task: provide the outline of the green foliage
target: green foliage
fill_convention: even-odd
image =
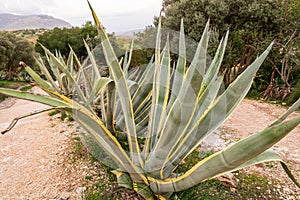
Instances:
[[[0,87],[13,89],[17,89],[23,86],[26,87],[28,86],[24,86],[29,83],[26,82],[16,81],[0,80]],[[6,99],[7,96],[5,96],[1,94],[0,95],[0,102]]]
[[[32,89],[33,86],[29,85],[22,87],[19,89],[24,92],[28,91],[28,90]]]
[[[297,80],[299,81],[295,84],[292,92],[288,97],[286,101],[287,104],[290,105],[291,105],[295,102],[296,102],[300,95],[300,79]]]
[[[11,80],[15,77],[18,79],[18,75],[22,70],[19,64],[20,61],[26,62],[32,66],[34,65],[34,50],[32,46],[28,41],[10,32],[0,31],[0,73],[1,75],[0,80],[6,79]]]
[[[235,175],[239,182],[238,186],[234,192],[227,186],[223,184],[218,180],[213,179],[199,184],[187,190],[180,192],[174,194],[171,198],[175,200],[177,198],[184,200],[186,199],[193,200],[224,200],[247,199],[278,199],[282,198],[280,195],[280,188],[277,188],[278,182],[274,180],[269,180],[268,177],[261,176],[260,174],[246,174],[244,171],[239,173]]]
[[[50,111],[48,114],[49,116],[53,116],[58,114],[62,111],[58,110],[52,110],[54,111]]]
[[[164,9],[165,15],[162,20],[162,26],[175,30],[179,30],[180,20],[183,19],[186,26],[187,27],[185,31],[187,35],[197,41],[201,38],[201,34],[198,30],[202,30],[207,19],[210,19],[212,25],[212,29],[221,36],[229,29],[231,30],[231,36],[228,42],[226,59],[223,63],[223,68],[231,67],[239,64],[248,66],[256,57],[261,50],[262,44],[268,44],[274,39],[270,35],[278,32],[280,25],[276,17],[278,16],[279,11],[277,7],[278,1],[261,0],[249,1],[238,0],[230,1],[232,0],[211,1],[207,0],[201,1],[186,1],[170,0],[168,1],[164,1],[165,6]],[[217,48],[218,40],[213,40],[211,46],[212,51],[208,51],[211,53]]]
[[[274,47],[263,66],[259,70],[255,79],[252,89],[261,94],[261,97],[267,98],[271,97],[279,99],[283,99],[290,94],[298,79],[295,77],[299,63],[300,36],[299,32],[300,24],[298,18],[299,17],[300,5],[298,0],[284,1],[286,0],[256,0],[252,1],[234,0],[210,0],[196,1],[174,0],[163,0],[163,7],[164,14],[162,18],[162,27],[177,31],[182,17],[187,27],[185,31],[188,36],[198,41],[201,35],[199,31],[203,29],[205,21],[209,18],[212,25],[212,37],[208,51],[211,56],[217,47],[220,37],[225,33],[228,28],[232,31],[227,47],[226,58],[222,64],[221,71],[225,73],[224,83],[227,85],[231,82],[242,72],[243,72],[262,50],[263,46],[276,39]],[[142,39],[144,43],[153,37],[153,27],[148,27],[143,34],[139,35]],[[155,26],[159,23],[156,17]]]
[[[71,46],[78,57],[82,62],[87,56],[87,52],[83,41],[84,39],[92,50],[99,44],[99,40],[97,32],[97,29],[93,26],[91,22],[87,22],[83,27],[61,28],[55,28],[52,30],[47,31],[40,35],[37,41],[38,42],[35,47],[36,51],[42,55],[44,54],[44,49],[38,44],[41,44],[46,47],[49,51],[54,52],[59,50],[63,57],[67,57],[69,53]],[[110,37],[111,41],[117,52],[120,51],[116,41],[116,38],[114,34],[111,34]]]
[[[133,49],[132,56],[132,62],[130,63],[131,67],[139,67],[145,65],[147,65],[151,59],[151,57],[153,53],[152,51],[141,49],[135,49],[134,51]]]

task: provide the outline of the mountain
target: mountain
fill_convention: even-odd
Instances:
[[[36,29],[41,28],[48,29],[52,29],[56,27],[62,28],[63,27],[71,27],[73,26],[69,23],[60,19],[55,18],[51,16],[45,15],[20,15],[6,14],[8,13],[1,14],[0,12],[0,30],[13,30],[32,29]]]

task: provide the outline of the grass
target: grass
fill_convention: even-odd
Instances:
[[[175,199],[177,198],[182,199],[197,200],[201,199],[202,200],[224,200],[247,199],[280,199],[280,191],[272,185],[275,184],[267,178],[258,174],[248,174],[243,171],[239,173],[235,173],[235,177],[240,180],[238,186],[234,192],[228,187],[224,185],[218,180],[212,179],[199,184],[187,190],[180,192],[174,194],[171,199]]]
[[[12,89],[17,89],[21,87],[21,91],[26,91],[32,88],[32,86],[25,86],[29,83],[26,82],[14,81],[3,80],[0,80],[0,87],[2,87]],[[0,102],[4,101],[4,100],[8,97],[0,94]]]
[[[216,179],[207,180],[187,190],[175,193],[171,196],[171,200],[224,200],[247,199],[283,199],[280,195],[280,189],[275,186],[280,184],[278,181],[272,180],[268,177],[266,177],[254,172],[250,174],[243,170],[234,173],[234,175],[239,181],[238,186],[234,192],[230,187],[225,185]],[[104,179],[99,179],[86,189],[84,196],[84,200],[120,199],[142,199],[134,192],[117,186],[115,176],[111,173],[111,169],[101,164],[99,166],[104,170],[106,174]],[[176,171],[179,172],[184,172],[198,161],[212,154],[209,152],[195,152],[188,156],[182,164],[180,164]],[[77,143],[73,153],[83,156],[93,162],[99,162],[91,156],[88,152],[83,150],[84,149],[81,145],[80,138],[76,138]],[[86,179],[89,180],[95,179],[95,177],[87,176]],[[89,155],[82,155],[82,153],[87,154]]]
[[[67,113],[65,112],[63,112],[59,110],[53,110],[54,111],[50,111],[48,114],[48,116],[54,116],[60,113],[61,115],[60,114],[60,118],[63,122],[67,117],[68,121],[74,121],[73,117]]]
[[[91,155],[83,145],[79,136],[72,137],[73,145],[71,151],[70,160],[75,166],[78,161],[82,161],[90,163],[93,167],[92,168],[96,168],[101,172],[94,174],[96,173],[92,173],[86,176],[83,185],[86,189],[84,192],[84,199],[87,200],[122,199],[120,193],[126,189],[118,187],[116,183],[116,178],[114,174],[110,173],[111,169],[102,164]]]
[[[4,80],[0,80],[0,87],[3,87],[12,89],[16,89],[29,83],[26,82],[20,81],[12,81]]]
[[[28,91],[28,90],[32,89],[33,86],[29,85],[22,87],[19,89],[24,92]]]

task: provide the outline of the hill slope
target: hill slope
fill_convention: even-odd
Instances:
[[[48,29],[52,29],[56,27],[61,27],[59,28],[66,27],[71,27],[71,24],[65,21],[46,15],[21,15],[5,14],[1,14],[0,12],[0,30],[12,30],[33,29],[43,28]]]

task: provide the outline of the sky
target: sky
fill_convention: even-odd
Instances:
[[[158,16],[162,5],[162,0],[90,0],[90,2],[98,16],[98,17],[108,32],[113,32],[120,33],[139,29],[143,29],[148,25],[152,25],[153,23],[154,16]],[[75,26],[82,26],[87,21],[92,21],[92,17],[86,0],[0,0],[0,13],[7,13],[23,15],[40,14],[46,14],[66,21]]]

